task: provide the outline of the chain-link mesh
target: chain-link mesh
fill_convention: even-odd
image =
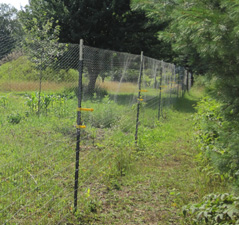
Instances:
[[[94,207],[93,196],[103,188],[117,188],[117,177],[122,176],[130,169],[133,151],[140,151],[140,147],[135,146],[136,120],[138,124],[138,146],[142,144],[141,135],[145,128],[150,129],[156,126],[157,122],[183,93],[187,84],[187,72],[182,68],[176,68],[171,64],[147,57],[141,62],[141,56],[84,46],[83,63],[83,89],[79,90],[78,84],[79,76],[79,46],[71,44],[59,44],[50,47],[43,43],[32,44],[27,46],[18,44],[10,49],[0,40],[1,65],[0,70],[0,123],[1,127],[0,176],[0,223],[13,224],[61,224],[73,219],[73,202],[76,134],[75,130],[76,120],[76,111],[79,91],[82,91],[81,128],[80,158],[79,165],[79,185],[78,210],[82,212],[87,211],[87,207]]]

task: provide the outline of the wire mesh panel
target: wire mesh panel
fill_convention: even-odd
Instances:
[[[86,126],[82,131],[81,143],[80,176],[80,186],[84,191],[79,192],[84,196],[85,190],[96,188],[94,183],[92,187],[92,181],[98,180],[98,185],[107,182],[105,177],[110,176],[110,174],[116,172],[115,164],[119,153],[116,149],[124,146],[126,142],[131,147],[134,140],[133,136],[135,131],[136,111],[136,107],[138,91],[138,82],[140,63],[140,56],[136,55],[105,50],[84,46],[83,93],[82,111],[81,115],[82,119],[82,126]],[[105,149],[110,141],[112,148]],[[83,109],[92,109],[93,112],[88,111]],[[117,133],[117,137],[118,141],[114,140]],[[105,182],[101,182],[103,178]]]
[[[29,46],[31,53],[20,44],[7,55],[2,58],[0,70],[0,115],[1,132],[0,171],[0,224],[54,224],[62,218],[62,216],[72,212],[73,193],[73,187],[75,136],[75,124],[77,100],[75,92],[78,85],[78,69],[79,49],[78,45],[70,45],[60,44],[55,47],[54,51],[44,52],[44,54],[40,51],[45,47],[38,44]]]
[[[186,73],[184,69],[178,70],[174,65],[147,57],[84,46],[83,50],[83,68],[79,67],[79,45],[55,43],[47,46],[47,42],[41,42],[26,44],[12,42],[14,46],[9,49],[4,44],[0,46],[1,63],[0,70],[0,124],[1,128],[0,175],[0,224],[63,224],[75,219],[73,205],[74,182],[75,164],[76,128],[80,130],[81,137],[79,167],[76,172],[80,174],[77,179],[78,184],[78,211],[82,217],[85,212],[94,210],[95,206],[94,196],[103,188],[117,188],[117,179],[125,174],[131,167],[132,158],[135,151],[140,151],[139,147],[141,140],[140,135],[146,128],[150,129],[157,125],[157,121],[176,100],[186,85]],[[82,87],[79,88],[79,68],[82,69]],[[79,124],[75,117],[80,110],[81,119]],[[81,95],[81,108],[77,107]],[[138,134],[138,146],[134,144]]]

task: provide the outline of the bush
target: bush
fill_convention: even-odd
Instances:
[[[204,97],[198,104],[196,108],[197,109],[197,113],[195,117],[195,126],[197,133],[197,141],[200,148],[202,157],[208,162],[213,164],[214,167],[222,173],[227,174],[235,178],[237,176],[239,169],[239,148],[238,150],[239,142],[239,124],[238,120],[234,119],[235,120],[229,119],[228,115],[225,111],[225,104],[219,102],[209,97]]]
[[[234,196],[227,193],[222,193],[224,194],[212,194],[205,196],[202,202],[198,204],[194,204],[188,205],[183,208],[183,213],[185,217],[190,217],[189,221],[194,222],[190,224],[209,224],[213,225],[222,224],[239,224],[239,198]]]
[[[113,81],[124,82],[137,82],[139,77],[139,70],[135,69],[129,69],[126,71],[114,71],[116,72],[112,75],[112,79]]]
[[[209,81],[207,76],[205,74],[204,76],[200,75],[201,76],[198,75],[196,76],[194,76],[194,86],[199,87],[204,87],[208,85],[208,81]]]
[[[84,121],[88,123],[93,127],[100,128],[108,128],[113,126],[119,119],[122,115],[121,112],[122,107],[117,105],[117,104],[110,100],[109,96],[105,96],[102,100],[99,100],[95,94],[95,97],[91,100],[85,102],[84,104],[87,105],[92,105],[91,103],[92,101],[97,108],[93,113],[88,114],[84,114]]]
[[[16,114],[10,114],[7,118],[8,122],[12,124],[19,124],[22,118],[22,116],[18,113],[14,113]]]

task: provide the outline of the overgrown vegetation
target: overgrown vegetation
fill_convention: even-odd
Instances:
[[[223,108],[226,108],[225,104],[220,103],[211,97],[205,97],[197,106],[198,113],[195,119],[196,125],[196,129],[199,131],[198,136],[198,142],[201,149],[202,158],[206,161],[210,162],[222,175],[228,178],[231,177],[236,181],[239,168],[238,147],[239,141],[238,137],[239,125],[237,120],[229,120],[233,113],[232,109],[229,112],[231,115],[228,115]]]
[[[238,190],[239,162],[239,124],[238,33],[238,2],[226,0],[192,0],[154,1],[149,0],[119,1],[74,1],[57,3],[51,0],[43,1],[32,0],[28,6],[17,14],[14,8],[1,4],[1,27],[0,42],[1,52],[0,85],[2,91],[15,91],[17,86],[21,93],[0,96],[0,116],[1,136],[4,143],[1,147],[1,188],[6,193],[0,203],[0,209],[4,218],[12,217],[15,223],[53,222],[92,223],[157,223],[162,220],[162,224],[181,222],[187,224],[238,224],[238,198],[234,194]],[[71,205],[65,205],[71,194],[70,176],[72,175],[74,158],[72,142],[74,138],[75,112],[77,90],[78,64],[72,61],[73,48],[63,45],[60,52],[57,48],[59,39],[63,42],[70,41],[77,43],[82,36],[86,43],[92,46],[128,51],[138,54],[142,50],[151,56],[157,56],[186,67],[191,71],[205,76],[197,78],[197,85],[206,86],[207,92],[197,105],[193,119],[186,116],[194,112],[191,106],[194,102],[193,97],[187,94],[179,105],[163,114],[161,120],[157,121],[157,105],[148,102],[141,104],[142,113],[140,135],[137,148],[133,142],[136,105],[128,108],[125,103],[127,98],[132,98],[136,104],[136,96],[130,93],[136,86],[137,79],[139,74],[133,69],[127,71],[129,75],[120,94],[116,97],[114,93],[122,73],[113,71],[111,80],[107,80],[108,72],[103,73],[101,68],[84,70],[84,90],[88,82],[88,87],[93,90],[90,100],[84,99],[84,104],[89,107],[97,107],[97,111],[92,114],[83,114],[83,124],[90,124],[82,133],[82,159],[86,159],[80,169],[82,180],[80,201],[81,207],[77,215],[73,216]],[[15,46],[16,37],[22,38],[25,34],[29,57]],[[147,70],[144,75],[146,87],[158,82],[147,76]],[[184,204],[185,220],[178,216],[181,208]],[[99,75],[103,83],[97,84],[96,79]],[[196,148],[192,136],[194,131],[196,135]],[[168,93],[164,94],[164,102],[168,101]],[[67,60],[65,67],[62,61],[63,55]],[[14,198],[21,201],[9,204]],[[156,214],[151,205],[161,212]],[[106,53],[104,60],[110,62]],[[197,165],[193,160],[197,154]],[[38,174],[39,168],[46,168]],[[57,141],[52,144],[50,137]],[[29,92],[37,88],[39,92]],[[188,144],[181,140],[187,138]],[[108,136],[107,141],[102,137]]]
[[[31,221],[36,221],[38,217],[43,221],[60,221],[58,215],[54,213],[55,209],[63,210],[61,215],[67,216],[69,214],[73,216],[71,201],[72,195],[72,175],[74,171],[75,125],[76,111],[77,99],[73,89],[68,89],[62,92],[44,92],[40,94],[36,92],[2,94],[0,99],[1,127],[1,136],[2,140],[1,151],[1,178],[2,200],[0,205],[2,221],[9,219],[14,222],[22,221],[26,223],[28,217],[31,213]],[[78,216],[83,220],[91,213],[96,213],[98,207],[97,198],[90,198],[90,193],[99,185],[103,185],[107,190],[120,189],[120,178],[124,176],[132,169],[135,160],[134,151],[134,133],[136,110],[135,106],[129,109],[125,102],[129,95],[125,94],[116,103],[107,95],[103,97],[95,95],[91,100],[84,100],[84,106],[96,109],[94,113],[89,113],[82,115],[83,123],[87,125],[86,129],[82,131],[82,147],[81,160],[80,175],[81,179],[80,198],[83,202],[82,209],[84,213]],[[142,122],[146,127],[149,121],[157,121],[157,109],[144,108]],[[84,188],[89,189],[88,195],[84,197]],[[39,95],[41,99],[41,109],[39,112]],[[91,184],[90,180],[96,180]]]
[[[124,113],[126,105],[113,103],[107,95],[103,100],[96,97],[91,100],[84,101],[84,106],[97,108],[97,112],[83,114],[83,121],[89,126],[83,131],[80,172],[80,184],[79,211],[74,215],[70,199],[72,199],[72,176],[74,169],[74,147],[75,134],[73,126],[75,122],[75,107],[77,100],[74,93],[58,93],[44,93],[42,99],[51,98],[39,118],[36,114],[34,102],[38,95],[34,93],[2,95],[0,108],[2,116],[1,118],[2,138],[5,144],[1,152],[2,177],[9,182],[1,183],[2,191],[10,190],[11,196],[4,196],[1,211],[13,199],[19,195],[23,207],[17,204],[11,207],[11,211],[4,211],[3,218],[11,216],[10,212],[21,208],[21,214],[16,214],[12,221],[26,223],[29,215],[31,215],[31,223],[39,219],[42,223],[59,221],[75,224],[83,224],[87,223],[98,224],[127,223],[131,222],[146,223],[160,223],[164,224],[191,221],[192,215],[183,219],[182,208],[185,204],[202,199],[204,195],[208,194],[214,191],[223,192],[228,190],[225,183],[221,182],[220,178],[199,171],[194,159],[197,152],[193,137],[193,125],[194,121],[191,116],[195,111],[192,106],[195,102],[195,97],[186,94],[185,99],[181,99],[172,109],[164,111],[161,120],[157,122],[157,106],[149,108],[144,103],[142,110],[138,148],[134,143],[135,107],[131,108],[132,116],[127,111],[127,119]],[[25,197],[18,194],[25,193],[26,187],[29,192]],[[13,150],[17,144],[18,151]],[[54,137],[55,142],[50,141]],[[17,121],[20,115],[21,120]],[[43,194],[47,192],[47,197]]]
[[[184,207],[183,212],[185,217],[192,215],[194,215],[193,224],[209,224],[213,225],[224,224],[238,224],[239,222],[239,198],[227,193],[222,193],[224,194],[212,194],[208,195],[203,198],[203,202],[197,204],[193,204],[186,207]]]
[[[195,117],[196,133],[197,142],[200,149],[200,153],[198,157],[203,171],[215,181],[222,182],[227,182],[231,184],[230,194],[235,194],[234,189],[238,190],[238,158],[239,154],[238,147],[238,123],[239,119],[238,100],[238,45],[238,2],[234,2],[226,0],[219,0],[205,1],[195,0],[189,1],[179,0],[167,1],[163,4],[156,1],[139,1],[135,0],[136,4],[141,4],[141,7],[148,11],[148,15],[158,20],[163,20],[169,24],[163,32],[159,32],[159,38],[171,44],[174,54],[174,62],[187,66],[192,71],[203,76],[199,80],[207,89],[206,96],[199,103],[196,108],[198,112]],[[223,223],[228,224],[236,224],[237,219],[232,218],[235,216],[226,216],[226,211],[220,210],[220,205],[224,200],[219,200],[221,195],[216,195],[214,202],[220,202],[220,204],[209,204],[208,197],[196,207],[199,211],[198,216],[194,218],[194,223],[201,224],[204,217],[204,223],[211,224]]]

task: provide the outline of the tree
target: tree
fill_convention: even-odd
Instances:
[[[204,73],[208,71],[212,71],[219,74],[235,74],[235,71],[228,72],[233,68],[228,66],[233,63],[238,64],[236,59],[238,54],[238,27],[237,23],[238,17],[236,13],[239,7],[237,3],[233,3],[227,0],[191,0],[189,1],[177,0],[175,6],[171,11],[170,15],[171,19],[169,29],[160,36],[169,41],[172,43],[174,51],[180,56],[178,60],[186,63],[195,70],[200,73]]]
[[[21,27],[18,21],[17,16],[17,10],[13,7],[7,4],[0,4],[0,60],[4,57],[10,53],[15,46],[16,34],[19,34]]]
[[[179,56],[177,60],[184,64],[188,65],[191,69],[200,74],[208,74],[214,78],[214,89],[217,97],[224,101],[229,108],[233,108],[233,112],[239,113],[238,107],[239,103],[239,27],[238,23],[239,17],[239,6],[238,1],[222,0],[174,0],[177,4],[172,9],[170,15],[171,21],[167,30],[160,35],[165,40],[169,40],[172,44],[174,50]]]
[[[53,28],[53,25],[51,21],[46,21],[46,23],[40,27],[38,26],[38,22],[36,18],[31,21],[32,25],[30,30],[26,29],[26,27],[23,27],[25,34],[24,42],[23,43],[25,47],[26,53],[28,54],[29,58],[34,64],[36,68],[39,72],[39,85],[38,108],[38,113],[40,113],[41,107],[41,93],[43,74],[44,70],[48,67],[52,66],[57,59],[63,54],[67,46],[62,44],[58,44],[60,28],[58,25]]]
[[[160,43],[157,38],[157,32],[161,29],[161,24],[156,24],[150,19],[146,15],[144,11],[140,9],[134,10],[131,9],[130,0],[64,0],[60,1],[54,0],[31,0],[29,7],[27,7],[20,13],[22,22],[30,29],[32,18],[38,18],[39,26],[45,21],[50,18],[54,18],[54,21],[58,21],[61,28],[61,31],[59,37],[61,42],[79,43],[79,39],[84,39],[85,44],[94,47],[134,53],[138,54],[143,50],[147,56],[147,54],[153,57],[160,57],[159,51],[155,51],[155,45],[160,47]],[[93,71],[89,69],[89,75],[90,81],[88,87],[90,89],[94,89],[96,79],[99,73],[99,69]]]

